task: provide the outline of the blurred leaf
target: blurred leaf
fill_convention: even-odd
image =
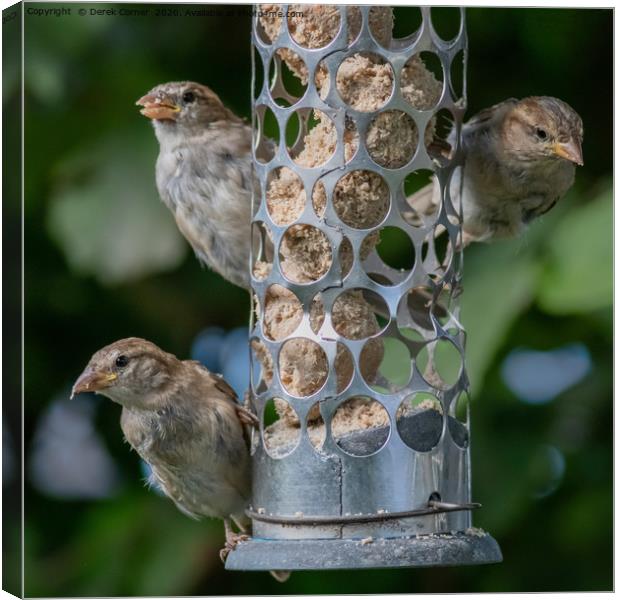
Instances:
[[[27,595],[42,595],[42,589],[53,590],[54,596],[63,590],[70,590],[73,595],[87,596],[170,595],[187,591],[207,572],[222,569],[218,556],[218,549],[224,544],[221,522],[210,519],[197,522],[180,513],[169,500],[141,490],[133,492],[110,502],[94,503],[89,506],[85,519],[76,536],[59,547],[56,554],[41,560],[29,555],[26,564],[29,575],[26,583]],[[140,487],[137,480],[133,486]]]
[[[143,564],[136,570],[134,589],[145,595],[173,595],[181,590],[188,590],[206,573],[220,568],[217,548],[225,543],[221,522],[209,519],[197,522],[182,515],[173,519],[160,521],[152,543],[145,550]],[[165,543],[159,541],[165,539]]]
[[[28,54],[28,61],[25,82],[25,89],[44,104],[54,104],[59,102],[63,97],[66,90],[62,65],[52,57],[49,53],[42,50],[31,50]]]
[[[613,534],[608,526],[613,518],[613,500],[608,496],[584,487],[565,502],[553,516],[554,525],[560,542],[568,547],[575,547],[585,543],[590,544],[603,536],[612,538]],[[570,523],[570,527],[566,527],[566,523]]]
[[[533,296],[539,268],[529,253],[518,252],[519,240],[512,242],[503,242],[472,248],[465,258],[464,292],[461,300],[463,325],[468,333],[466,352],[466,365],[474,396],[481,388],[485,373],[493,358],[514,321],[531,302]]]
[[[594,201],[576,208],[559,223],[557,229],[548,240],[549,262],[542,275],[538,295],[538,301],[544,310],[553,314],[583,313],[611,306],[613,290],[613,238],[612,187],[609,183],[602,194]]]
[[[403,387],[409,380],[411,373],[411,358],[408,348],[401,342],[393,338],[386,337],[382,339],[384,347],[384,355],[379,368],[381,375],[398,388]]]
[[[47,223],[50,234],[63,251],[71,267],[81,274],[94,275],[102,284],[115,284],[142,277],[147,274],[177,267],[185,256],[186,245],[176,228],[173,217],[160,201],[154,184],[155,140],[145,135],[120,134],[102,139],[92,146],[79,148],[79,154],[61,164],[57,178],[66,182],[55,194],[49,210]]]

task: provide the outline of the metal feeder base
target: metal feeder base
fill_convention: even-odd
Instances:
[[[499,544],[489,533],[482,533],[478,535],[461,533],[449,534],[437,534],[407,538],[394,538],[358,540],[338,539],[314,540],[273,540],[253,539],[240,543],[228,556],[225,567],[228,570],[265,571],[276,570],[326,570],[450,566],[497,563],[503,561]]]

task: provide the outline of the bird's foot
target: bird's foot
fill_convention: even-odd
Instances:
[[[258,428],[260,424],[258,418],[248,409],[238,405],[235,408],[239,419],[242,424]]]
[[[219,555],[222,562],[225,563],[226,559],[230,552],[235,550],[236,546],[241,542],[249,540],[250,536],[243,534],[232,533],[228,535],[224,546],[220,551]]]

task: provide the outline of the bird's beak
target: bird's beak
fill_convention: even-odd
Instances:
[[[95,370],[88,366],[80,376],[79,376],[72,389],[71,399],[77,394],[85,392],[95,392],[110,387],[113,381],[117,379],[117,374],[110,372],[103,372]]]
[[[143,107],[140,111],[142,115],[155,120],[176,120],[177,115],[181,109],[170,97],[162,94],[147,94],[139,99],[135,104]]]
[[[553,151],[557,156],[570,161],[580,166],[583,166],[583,156],[580,142],[573,139],[565,143],[557,143],[553,145]]]

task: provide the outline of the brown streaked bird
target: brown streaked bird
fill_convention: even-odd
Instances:
[[[143,115],[151,119],[160,148],[156,166],[156,183],[161,198],[174,215],[178,228],[193,248],[198,258],[229,281],[246,289],[250,289],[250,229],[252,193],[260,197],[260,187],[253,175],[251,146],[252,142],[251,128],[224,105],[216,94],[206,86],[193,82],[171,82],[157,86],[137,101]]]
[[[143,115],[151,119],[160,148],[156,166],[156,182],[161,199],[174,215],[178,228],[193,248],[199,260],[236,285],[249,289],[251,199],[254,186],[260,192],[252,173],[252,128],[226,107],[212,90],[201,84],[187,81],[166,83],[157,86],[137,101]]]
[[[459,198],[462,207],[463,223],[463,247],[474,241],[488,241],[519,236],[531,221],[551,210],[573,184],[576,165],[583,165],[582,149],[583,127],[581,118],[567,103],[553,97],[537,96],[520,100],[510,99],[482,111],[462,126],[464,166],[456,169],[450,184],[450,195],[458,212]],[[414,217],[436,214],[440,203],[439,185],[434,181],[407,199],[415,212]],[[454,128],[447,140],[454,148],[455,134]]]
[[[204,516],[222,518],[225,527],[226,544],[221,553],[222,559],[241,540],[245,539],[249,520],[245,513],[251,491],[251,469],[247,426],[257,426],[256,417],[237,403],[236,394],[221,376],[211,373],[197,361],[179,359],[142,338],[126,338],[110,344],[94,354],[72,389],[72,396],[84,392],[94,392],[104,395],[122,406],[121,428],[128,443],[151,467],[153,480],[184,514],[196,519]],[[283,573],[273,573],[278,580],[284,580]],[[239,528],[240,534],[233,532],[232,522]]]

